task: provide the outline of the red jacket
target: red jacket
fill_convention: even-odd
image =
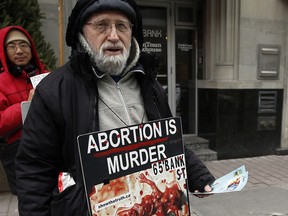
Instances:
[[[31,37],[28,32],[21,27],[17,26],[10,26],[4,28],[0,30],[0,61],[2,66],[0,76],[0,137],[6,139],[9,144],[21,138],[22,119],[21,112],[21,107],[20,105],[22,101],[27,101],[29,93],[29,91],[33,88],[29,77],[27,73],[23,70],[20,75],[16,77],[9,72],[6,53],[5,50],[5,37],[12,29],[16,29],[23,32],[29,40],[31,45],[32,59],[32,63],[36,66],[37,70],[36,74],[47,72],[44,68],[44,66],[41,62],[38,56],[35,45]]]

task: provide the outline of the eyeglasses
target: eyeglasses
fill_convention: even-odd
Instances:
[[[15,53],[17,49],[18,48],[19,48],[23,51],[25,52],[30,50],[30,46],[29,44],[25,42],[22,42],[18,44],[9,43],[6,47],[6,50],[12,53]]]
[[[108,31],[108,30],[112,29],[112,25],[114,24],[117,31],[123,33],[125,33],[132,29],[132,24],[130,22],[122,21],[118,21],[114,23],[108,22],[110,21],[102,20],[98,22],[90,22],[86,23],[86,25],[90,25],[94,28],[96,32],[101,33],[107,33]]]

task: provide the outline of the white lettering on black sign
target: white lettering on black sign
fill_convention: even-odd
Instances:
[[[155,37],[157,38],[162,37],[162,30],[155,29],[157,30],[151,29],[143,29],[143,36],[146,37]]]
[[[191,44],[178,44],[178,48],[180,51],[187,52],[193,49],[193,45]]]
[[[158,52],[162,52],[162,44],[160,43],[156,43],[146,42],[143,44],[143,48],[142,50],[146,52],[155,52],[153,53]]]

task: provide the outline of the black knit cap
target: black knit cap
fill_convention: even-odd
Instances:
[[[66,34],[66,41],[67,45],[72,47],[72,49],[76,48],[77,41],[78,41],[77,37],[78,32],[82,32],[83,25],[89,17],[98,12],[107,11],[117,11],[121,12],[126,15],[132,24],[133,25],[132,30],[132,34],[136,39],[139,45],[140,49],[142,49],[143,39],[142,21],[142,17],[139,9],[137,5],[134,0],[78,0],[71,13],[69,18],[68,23]]]

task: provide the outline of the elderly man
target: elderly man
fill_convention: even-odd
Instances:
[[[164,91],[156,79],[156,72],[158,59],[154,56],[146,53],[140,53],[142,46],[142,18],[138,8],[133,0],[79,0],[71,12],[66,35],[66,42],[72,49],[70,60],[67,64],[50,73],[37,87],[23,130],[23,138],[18,152],[16,164],[19,202],[19,211],[21,216],[75,215],[80,216],[89,214],[84,190],[84,186],[79,157],[77,150],[77,136],[90,132],[110,129],[132,125],[154,120],[172,117]],[[202,190],[212,190],[208,185],[214,178],[203,164],[194,154],[191,150],[185,149],[189,187],[189,191]],[[63,173],[69,179],[67,183],[63,178]],[[98,170],[104,167],[95,167],[95,176]]]

